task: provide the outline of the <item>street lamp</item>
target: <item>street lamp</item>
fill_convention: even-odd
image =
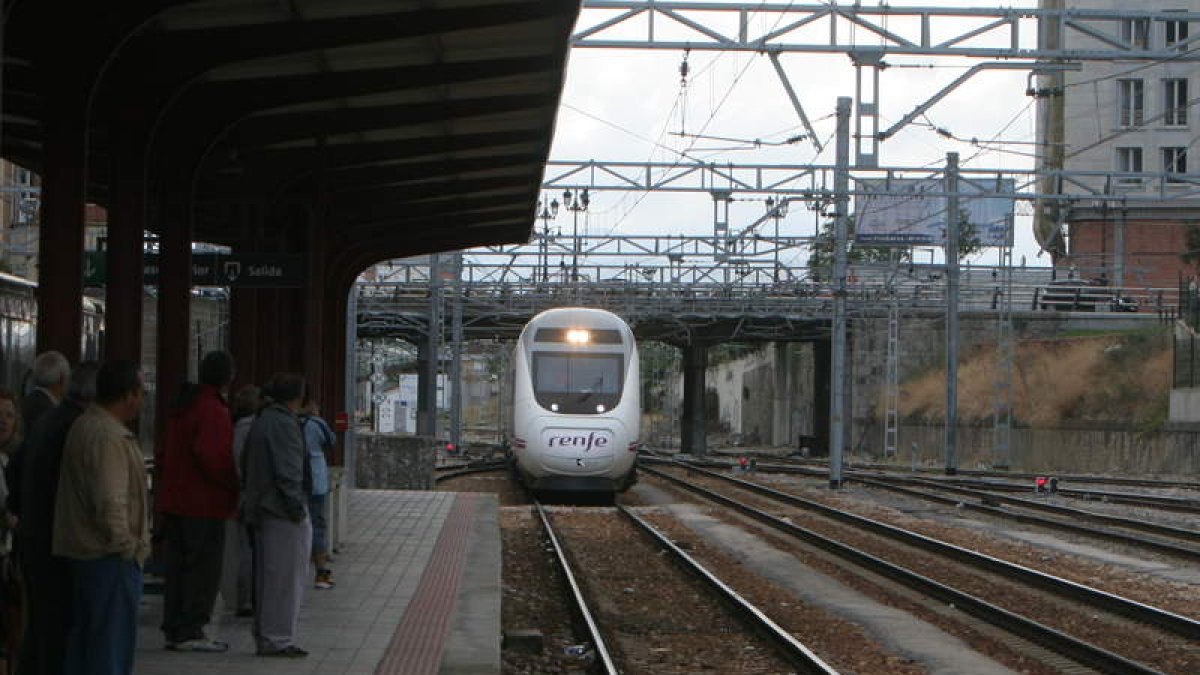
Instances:
[[[541,260],[542,282],[548,282],[548,255],[549,222],[557,217],[559,209],[559,202],[555,199],[548,199],[545,195],[539,202],[537,217],[543,221],[543,227],[540,245],[541,251]]]
[[[587,211],[590,201],[588,188],[584,188],[581,192],[573,193],[570,189],[563,192],[563,206],[573,213],[573,246],[572,269],[572,278],[573,282],[578,282],[578,256],[579,252],[578,223],[578,214]]]

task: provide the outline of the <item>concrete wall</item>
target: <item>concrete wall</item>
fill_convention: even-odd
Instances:
[[[1011,440],[1012,454],[1010,470],[1020,472],[1200,475],[1200,430],[1179,426],[1162,432],[1150,433],[1122,428],[1014,428]],[[892,462],[904,466],[912,464],[912,442],[917,444],[917,465],[943,467],[944,429],[940,426],[900,425],[898,455]],[[986,469],[996,464],[992,449],[992,427],[960,427],[958,433],[958,467],[965,469]],[[882,429],[875,423],[867,433],[882,435]],[[884,461],[879,456],[871,461]]]
[[[431,490],[434,486],[435,452],[433,438],[417,436],[400,436],[359,431],[355,435],[355,475],[357,488],[388,489]]]

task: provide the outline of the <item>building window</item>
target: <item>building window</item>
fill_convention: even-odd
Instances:
[[[1136,173],[1141,173],[1143,170],[1143,159],[1142,148],[1138,147],[1117,147],[1117,171],[1123,174]],[[1121,176],[1116,181],[1121,184],[1141,184],[1142,178],[1132,176]]]
[[[1163,167],[1163,171],[1168,174],[1183,174],[1187,173],[1187,147],[1162,147]],[[1181,180],[1168,176],[1168,182],[1182,182]]]
[[[1178,45],[1182,48],[1181,43],[1185,42],[1188,38],[1189,32],[1189,26],[1187,21],[1171,21],[1169,20],[1164,22],[1165,32],[1165,45],[1169,48]]]
[[[1119,118],[1118,123],[1121,127],[1138,126],[1143,125],[1144,115],[1144,82],[1140,79],[1125,79],[1117,81],[1118,91]]]
[[[1164,102],[1163,106],[1164,116],[1164,124],[1170,126],[1186,126],[1188,122],[1188,81],[1184,79],[1166,79],[1164,83]]]
[[[1149,47],[1149,33],[1150,23],[1148,19],[1124,19],[1121,24],[1121,40],[1132,49],[1139,50],[1147,50]]]

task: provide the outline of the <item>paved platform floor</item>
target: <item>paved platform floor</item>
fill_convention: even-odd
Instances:
[[[232,647],[226,654],[195,654],[167,652],[159,628],[162,596],[147,596],[141,615],[135,672],[141,675],[241,674],[346,675],[496,674],[500,672],[500,545],[496,496],[470,493],[361,490],[351,493],[348,529],[333,563],[337,585],[334,590],[306,590],[297,643],[311,653],[305,660],[255,657],[249,618],[238,619],[219,602],[209,636],[228,642]]]

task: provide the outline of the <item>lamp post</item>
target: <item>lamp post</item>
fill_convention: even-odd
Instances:
[[[587,211],[590,201],[588,189],[584,188],[581,192],[573,193],[570,189],[563,192],[563,206],[573,213],[573,245],[572,268],[572,282],[578,282],[578,258],[580,245],[578,234],[578,219],[579,213]]]
[[[542,235],[540,243],[541,273],[543,283],[548,282],[548,256],[549,222],[557,217],[559,209],[559,202],[555,199],[550,199],[544,196],[539,203],[537,218],[541,219],[543,223]]]

